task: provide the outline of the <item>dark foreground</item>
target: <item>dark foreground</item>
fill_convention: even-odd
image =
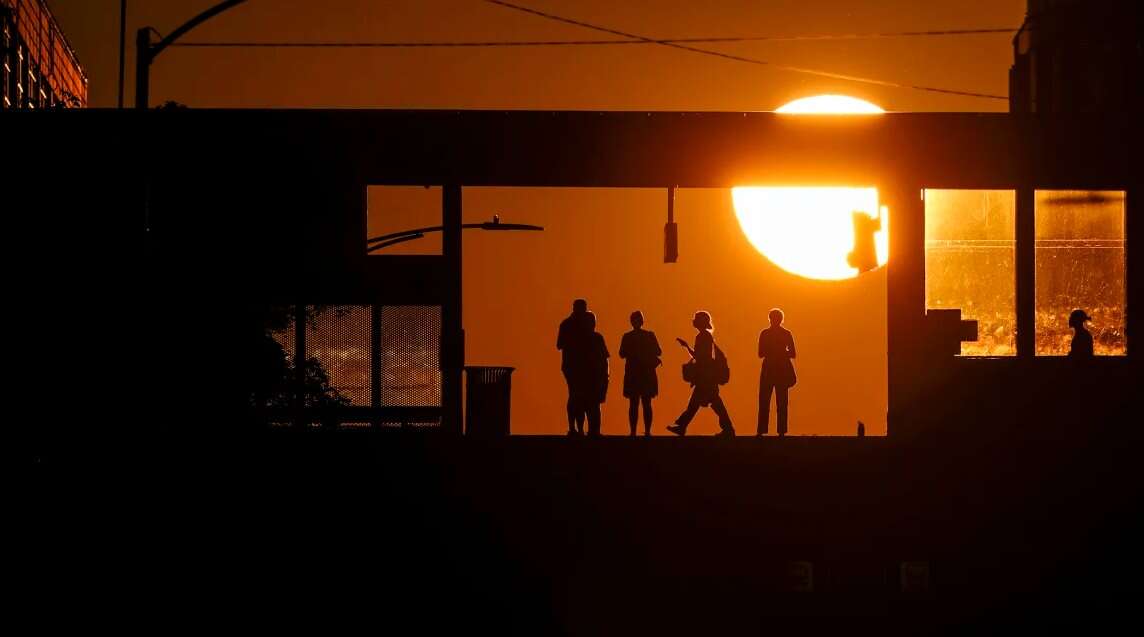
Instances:
[[[39,626],[107,626],[162,631],[184,626],[221,632],[306,628],[328,631],[347,627],[427,633],[456,628],[472,634],[755,634],[784,631],[956,633],[1056,627],[1141,629],[1137,608],[1144,562],[1139,444],[1089,437],[1010,444],[967,438],[945,443],[880,439],[607,439],[520,438],[486,441],[359,432],[280,431],[227,440],[158,440],[130,451],[74,448],[33,461],[14,521],[31,532],[18,546],[29,567],[21,588]]]

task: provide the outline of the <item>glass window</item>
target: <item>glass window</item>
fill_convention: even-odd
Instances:
[[[961,309],[963,320],[977,320],[978,341],[961,342],[961,356],[1012,356],[1016,354],[1015,190],[952,190],[926,189],[925,194],[925,284],[927,309]]]
[[[1069,325],[1070,312],[1082,309],[1092,320],[1087,326],[1093,337],[1093,347],[1095,355],[1125,355],[1127,351],[1126,336],[1126,273],[1125,230],[1126,192],[1122,191],[1036,191],[1035,196],[1035,275],[1036,355],[1068,355],[1074,331]]]

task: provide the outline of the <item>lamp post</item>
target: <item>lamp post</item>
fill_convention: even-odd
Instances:
[[[149,103],[150,67],[155,58],[180,37],[211,18],[233,7],[246,2],[246,0],[225,0],[197,15],[154,44],[150,38],[155,31],[152,27],[144,27],[137,30],[136,45],[136,76],[135,109],[148,109]]]
[[[127,0],[121,0],[120,5],[119,57],[118,62],[118,91],[117,108],[123,109],[124,85],[125,63],[125,50],[126,42],[125,38],[127,7]]]

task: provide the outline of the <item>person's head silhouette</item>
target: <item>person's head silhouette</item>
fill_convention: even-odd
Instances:
[[[1071,328],[1078,329],[1084,329],[1085,322],[1093,320],[1081,309],[1076,309],[1070,313],[1068,324]]]
[[[589,311],[586,311],[584,319],[586,328],[590,331],[594,331],[596,327],[596,317],[594,313]]]
[[[587,312],[588,305],[586,299],[577,299],[573,301],[572,309],[573,314],[582,314]]]
[[[775,308],[769,311],[768,316],[772,327],[777,327],[781,326],[784,320],[784,314],[781,309]]]
[[[714,328],[711,316],[707,311],[699,311],[695,313],[692,324],[693,326],[700,330],[713,331]]]
[[[644,317],[641,311],[637,310],[632,312],[630,316],[630,322],[633,328],[638,329],[642,327],[644,323]]]

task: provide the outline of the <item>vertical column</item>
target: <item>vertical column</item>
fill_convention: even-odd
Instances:
[[[294,427],[303,427],[307,425],[304,419],[305,395],[306,351],[306,305],[299,301],[294,307],[294,314],[293,319],[295,331],[294,335],[295,339],[294,346],[295,351],[294,360]]]
[[[137,30],[136,45],[136,68],[135,109],[145,110],[149,108],[149,94],[150,80],[149,76],[151,61],[151,34],[149,28],[145,27]]]
[[[462,312],[462,189],[458,184],[448,184],[443,187],[443,243],[444,283],[441,324],[442,416],[442,430],[459,436],[462,432],[462,379],[464,360],[464,342]]]
[[[383,372],[382,331],[382,305],[375,301],[371,306],[370,361],[370,384],[371,406],[375,411],[380,409],[382,405],[382,376]],[[375,427],[379,426],[380,419],[376,417],[370,423]]]
[[[1129,184],[1126,194],[1125,217],[1126,305],[1127,319],[1127,352],[1130,359],[1134,358],[1139,359],[1142,346],[1140,339],[1144,338],[1144,280],[1144,258],[1138,253],[1142,246],[1141,232],[1144,231],[1144,181],[1138,180]]]
[[[887,265],[887,344],[888,398],[887,435],[900,435],[907,432],[900,429],[903,423],[908,422],[920,380],[918,364],[924,338],[925,289],[924,270],[925,235],[924,204],[920,184],[896,183],[884,191],[882,198],[889,210],[889,259]]]
[[[1016,192],[1016,209],[1015,213],[1016,241],[1016,326],[1017,354],[1019,358],[1032,358],[1035,354],[1035,212],[1034,188],[1022,185]]]

